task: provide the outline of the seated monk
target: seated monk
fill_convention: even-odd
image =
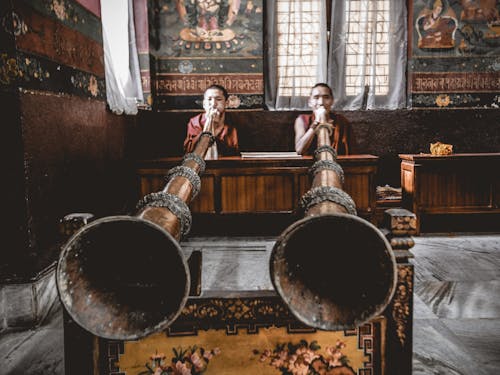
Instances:
[[[184,143],[184,153],[192,152],[202,132],[207,131],[211,132],[214,136],[216,141],[208,150],[205,159],[216,159],[220,156],[230,156],[239,155],[238,137],[236,128],[229,125],[225,124],[225,111],[228,97],[228,93],[224,87],[217,85],[212,85],[206,89],[204,94],[203,105],[205,112],[191,118],[187,126],[187,134]],[[206,120],[211,118],[211,122]]]
[[[318,83],[312,88],[310,97],[308,102],[313,112],[312,114],[300,114],[295,121],[294,127],[295,133],[295,149],[298,154],[307,155],[311,155],[317,147],[315,134],[315,130],[320,123],[330,123],[333,127],[333,131],[331,137],[332,147],[336,150],[338,155],[348,155],[353,153],[354,138],[351,126],[346,118],[330,111],[334,101],[332,89],[326,83]]]

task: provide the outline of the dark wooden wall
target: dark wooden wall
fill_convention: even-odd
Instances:
[[[362,111],[342,112],[350,121],[354,129],[358,152],[372,154],[380,157],[377,181],[379,185],[389,184],[393,186],[400,186],[399,170],[400,164],[398,153],[428,153],[431,142],[439,141],[454,144],[454,152],[500,152],[500,109],[458,109],[456,110],[409,110],[387,111]],[[241,151],[290,151],[294,149],[293,121],[299,112],[291,111],[261,111],[257,112],[228,112],[227,121],[238,128]],[[138,124],[131,139],[131,150],[133,159],[144,159],[157,157],[182,155],[182,145],[185,134],[187,121],[195,112],[141,112],[137,120]]]
[[[143,111],[136,117],[116,116],[106,109],[103,53],[98,0],[54,2],[45,0],[0,1],[0,16],[4,25],[14,25],[0,28],[0,108],[2,115],[1,137],[4,180],[4,223],[2,231],[4,241],[0,251],[0,279],[28,279],[58,258],[60,237],[58,230],[59,220],[68,213],[85,211],[100,216],[129,212],[135,203],[134,160],[156,157],[181,155],[187,120],[195,112],[157,112]],[[430,142],[440,141],[453,144],[455,152],[500,152],[500,109],[458,109],[442,108],[414,110],[342,112],[353,124],[359,147],[358,152],[380,156],[378,183],[399,186],[399,153],[428,152]],[[228,112],[228,121],[238,128],[242,151],[287,151],[293,149],[293,122],[298,112]],[[9,15],[15,15],[16,21],[9,23]]]
[[[103,49],[99,13],[99,0],[88,0],[83,2],[88,8],[75,1],[55,2],[40,0],[1,2],[0,8],[5,27],[0,30],[1,73],[0,98],[2,121],[1,131],[5,178],[3,184],[7,191],[3,198],[6,224],[2,226],[3,242],[0,252],[0,280],[16,280],[29,279],[57,259],[60,239],[58,222],[63,216],[72,212],[91,212],[99,216],[122,211],[126,201],[124,186],[130,176],[130,170],[127,166],[126,143],[129,126],[133,126],[134,120],[123,116],[116,116],[106,109],[105,94]],[[14,16],[14,22],[5,17]]]

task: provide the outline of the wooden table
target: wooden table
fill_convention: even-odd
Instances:
[[[446,156],[433,156],[429,154],[400,154],[401,163],[402,206],[417,215],[417,233],[420,233],[422,221],[425,225],[425,218],[444,214],[463,215],[465,221],[471,221],[472,215],[485,214],[496,216],[489,219],[498,221],[497,215],[500,215],[500,153],[471,153],[467,154],[454,154]]]
[[[275,158],[259,158],[223,157],[217,160],[207,160],[207,168],[202,177],[200,193],[190,204],[194,224],[202,222],[205,229],[215,235],[222,221],[225,231],[232,224],[245,227],[249,224],[262,234],[260,226],[277,225],[278,233],[297,218],[299,208],[298,204],[300,197],[311,188],[311,180],[308,171],[313,163],[312,157],[306,156],[298,158],[279,159]],[[373,221],[376,205],[376,190],[374,177],[377,170],[378,157],[371,155],[353,155],[351,156],[339,156],[338,161],[344,170],[345,176],[344,190],[352,197],[357,206],[358,215],[369,221]],[[181,157],[139,161],[137,169],[137,174],[140,181],[140,196],[163,189],[166,183],[165,176],[169,169],[182,163]]]

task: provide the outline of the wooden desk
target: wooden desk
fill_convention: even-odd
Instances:
[[[400,155],[401,161],[402,206],[416,214],[418,226],[417,233],[420,233],[421,228],[422,216],[428,217],[432,215],[455,214],[461,214],[468,215],[468,221],[472,220],[470,215],[483,214],[500,214],[500,153],[482,153],[478,154],[456,154],[445,156],[433,156],[428,154],[410,155],[406,154]]]
[[[200,194],[191,202],[190,207],[192,213],[199,222],[204,215],[207,224],[217,225],[213,218],[229,218],[234,223],[235,216],[241,219],[248,218],[253,226],[260,223],[254,220],[267,217],[274,223],[281,217],[283,221],[281,230],[296,219],[299,198],[312,187],[308,170],[313,163],[312,157],[307,156],[299,158],[281,159],[270,158],[264,159],[233,157],[227,157],[207,161],[207,168],[202,177]],[[374,177],[377,169],[378,157],[370,155],[354,155],[350,156],[339,156],[338,161],[344,170],[345,176],[344,190],[352,197],[356,204],[359,216],[372,222],[376,206],[376,191]],[[163,189],[166,183],[165,176],[169,169],[181,164],[182,157],[139,161],[137,172],[140,182],[140,196]]]

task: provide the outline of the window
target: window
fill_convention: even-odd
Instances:
[[[275,0],[270,11],[275,12],[274,17],[268,17],[268,37],[271,48],[268,57],[270,82],[267,86],[271,93],[266,92],[266,102],[269,108],[282,109],[306,109],[310,89],[316,82],[326,82],[332,87],[335,98],[334,107],[338,109],[392,109],[401,108],[406,105],[405,83],[406,79],[406,38],[407,34],[406,3],[402,1],[376,0]],[[326,8],[331,9],[331,21],[327,27]],[[326,36],[331,35],[330,41]]]

